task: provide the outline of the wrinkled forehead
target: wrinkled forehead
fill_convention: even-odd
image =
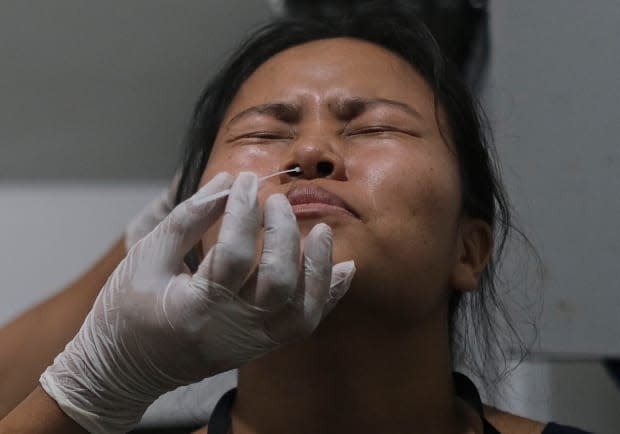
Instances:
[[[254,71],[242,85],[232,101],[225,116],[225,120],[250,107],[280,101],[295,104],[314,104],[335,105],[340,100],[357,97],[366,98],[381,98],[399,101],[412,106],[426,118],[430,120],[434,119],[434,100],[432,90],[414,67],[401,57],[385,48],[370,42],[352,38],[331,38],[318,40],[291,47],[272,56]]]

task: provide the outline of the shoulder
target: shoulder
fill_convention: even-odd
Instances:
[[[547,424],[538,421],[512,414],[490,406],[484,405],[484,413],[485,417],[496,429],[502,433],[513,434],[542,434]]]

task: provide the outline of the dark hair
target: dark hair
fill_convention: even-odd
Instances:
[[[339,37],[349,37],[371,42],[387,49],[403,58],[419,72],[434,92],[436,106],[441,108],[442,116],[436,112],[437,120],[442,119],[444,139],[453,146],[458,158],[462,189],[462,214],[484,220],[492,227],[495,238],[494,254],[480,279],[479,290],[463,295],[457,291],[453,292],[449,305],[450,333],[454,363],[462,364],[484,381],[491,380],[488,364],[506,333],[500,335],[498,331],[497,312],[505,319],[508,315],[498,297],[496,285],[497,265],[512,226],[511,211],[496,164],[480,109],[461,78],[458,70],[442,53],[432,35],[422,22],[410,16],[397,15],[376,6],[339,19],[303,20],[282,19],[271,23],[252,34],[233,56],[229,62],[211,81],[197,102],[187,137],[182,175],[177,196],[177,202],[184,200],[196,191],[221,122],[228,107],[243,82],[265,61],[287,48],[315,40]],[[523,346],[510,321],[501,321],[508,326],[507,334],[512,336],[523,354]],[[473,337],[478,354],[472,358],[468,341]],[[198,266],[194,252],[187,257],[189,268]]]

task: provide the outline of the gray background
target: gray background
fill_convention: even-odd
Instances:
[[[264,1],[143,0],[102,2],[69,0],[23,2],[0,0],[0,292],[0,323],[62,287],[93,262],[122,231],[129,218],[166,185],[176,166],[181,141],[194,103],[206,80],[248,30],[270,17]],[[521,366],[506,385],[503,407],[531,417],[577,424],[601,433],[616,433],[620,422],[620,394],[596,360],[602,356],[620,356],[620,229],[620,151],[618,135],[620,60],[620,0],[574,0],[521,1],[495,0],[491,5],[493,56],[483,96],[491,119],[508,189],[517,211],[517,222],[533,241],[543,260],[543,280],[534,279],[532,255],[515,244],[507,268],[512,290],[506,295],[523,334],[532,332],[526,321],[538,318],[539,337],[533,359]],[[180,414],[176,396],[146,415],[154,419]],[[204,416],[206,408],[181,405],[187,412]],[[207,402],[190,394],[186,401]],[[219,396],[219,388],[202,395]]]
[[[170,177],[179,155],[180,144],[195,101],[212,71],[225,60],[225,54],[255,25],[266,20],[270,14],[266,3],[258,0],[199,1],[193,0],[85,1],[81,0],[29,1],[1,0],[0,8],[0,179],[19,180],[144,180]]]

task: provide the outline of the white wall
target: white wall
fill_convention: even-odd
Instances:
[[[9,318],[62,288],[84,271],[116,241],[121,237],[128,221],[137,212],[165,186],[165,181],[155,181],[148,184],[108,184],[0,185],[0,202],[2,206],[0,218],[0,285],[2,296],[0,307],[0,323],[6,322]]]

